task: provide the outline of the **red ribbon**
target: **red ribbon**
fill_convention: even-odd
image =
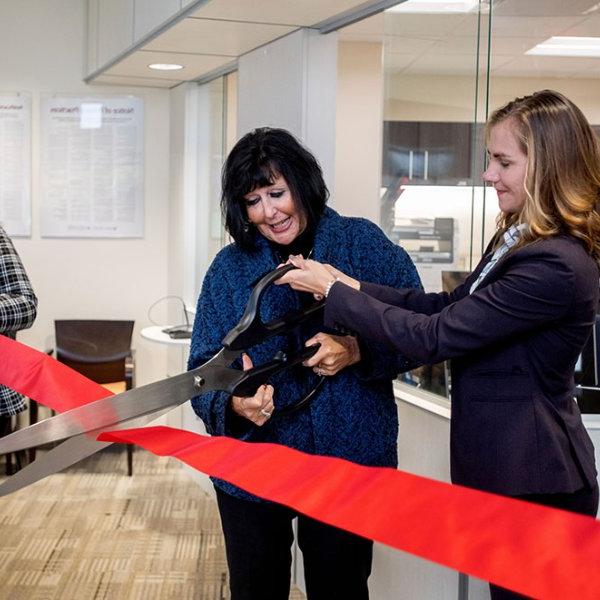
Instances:
[[[41,404],[59,412],[63,412],[96,400],[113,395],[110,391],[56,360],[50,356],[0,334],[0,383],[23,394]]]
[[[225,437],[209,437],[166,427],[150,427],[102,433],[99,440],[136,444],[158,455],[172,456],[208,474],[225,480],[263,498],[283,504],[313,518],[393,547],[537,598],[562,599],[597,599],[600,595],[600,523],[591,518],[437,481],[389,468],[365,467],[341,459],[310,455],[280,445],[261,443],[249,443]]]
[[[600,597],[600,523],[591,518],[436,481],[388,468],[365,467],[340,459],[310,455],[280,445],[248,443],[225,437],[209,437],[165,427],[151,427],[103,433],[98,439],[137,444],[156,454],[173,456],[208,474],[228,481],[256,495],[288,506],[311,517],[396,548],[537,598],[586,600]],[[33,349],[0,337],[3,360],[0,364],[0,382],[35,398],[38,402],[64,410],[107,395],[107,391]]]

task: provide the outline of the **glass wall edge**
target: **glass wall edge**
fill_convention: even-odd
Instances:
[[[313,29],[317,29],[321,34],[327,34],[367,18],[385,10],[400,3],[407,0],[371,0],[356,7],[325,20],[312,26]]]
[[[399,381],[394,381],[394,394],[397,401],[402,401],[442,417],[449,419],[451,412],[451,405],[450,400],[437,394],[416,387]]]
[[[238,60],[236,59],[223,66],[208,73],[197,79],[190,82],[198,85],[203,85],[211,82],[218,78],[223,77],[238,70]]]

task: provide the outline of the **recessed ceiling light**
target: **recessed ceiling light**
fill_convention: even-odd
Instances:
[[[386,10],[385,12],[402,13],[436,13],[440,14],[449,13],[466,13],[471,11],[479,5],[479,0],[408,0]]]
[[[580,37],[554,36],[530,49],[524,54],[531,55],[559,56],[576,57],[600,57],[600,37]]]
[[[179,70],[184,68],[184,66],[179,64],[169,63],[154,63],[148,65],[148,68],[155,70],[165,70],[163,71]]]

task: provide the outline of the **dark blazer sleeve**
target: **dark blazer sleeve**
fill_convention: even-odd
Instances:
[[[459,299],[452,301],[457,295],[434,295],[405,290],[395,292],[368,285],[361,291],[357,291],[339,282],[333,285],[326,302],[325,321],[328,326],[342,325],[351,328],[363,337],[378,341],[410,358],[426,363],[434,363],[465,354],[534,329],[541,324],[564,316],[572,301],[574,275],[568,263],[562,256],[548,252],[532,250],[517,252],[495,267],[481,286],[472,295],[465,295],[468,282],[458,291]],[[437,312],[430,312],[436,308],[442,308]]]
[[[462,296],[456,291],[451,294],[445,292],[437,293],[427,293],[420,289],[396,289],[389,287],[366,282],[361,282],[361,290],[369,296],[378,300],[383,303],[398,307],[404,308],[422,314],[431,315],[441,311],[445,307],[455,301]]]
[[[355,276],[363,280],[368,279],[385,285],[373,285],[384,288],[387,286],[396,291],[400,288],[414,288],[422,291],[420,278],[412,260],[404,249],[387,238],[381,229],[369,221],[358,219],[351,219],[354,224],[352,256],[360,258],[355,261]],[[361,361],[353,367],[361,380],[366,381],[383,380],[388,381],[395,378],[400,373],[414,367],[413,361],[407,360],[404,356],[373,340],[359,338]]]

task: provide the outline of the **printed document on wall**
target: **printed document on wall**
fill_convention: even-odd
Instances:
[[[0,94],[0,223],[9,236],[31,236],[31,95],[22,94]]]
[[[143,237],[143,105],[141,99],[133,97],[109,97],[81,98],[48,96],[41,99],[41,237],[87,237],[110,238]]]

